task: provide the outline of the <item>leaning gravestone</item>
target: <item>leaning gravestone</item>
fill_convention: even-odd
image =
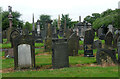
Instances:
[[[69,61],[68,50],[68,46],[67,39],[53,39],[52,42],[52,65],[54,69],[58,68],[69,67]]]
[[[115,51],[116,50],[106,49],[101,48],[103,49],[98,49],[96,56],[96,58],[97,64],[102,65],[109,65],[116,64],[117,63]]]
[[[69,37],[68,42],[69,55],[69,56],[73,56],[78,55],[79,43],[79,38],[76,33],[77,32],[74,33]]]
[[[16,69],[29,68],[33,67],[31,68],[35,68],[35,54],[34,41],[33,37],[29,35],[22,35],[20,36],[19,36],[13,39],[13,44],[14,48],[13,46],[14,50],[14,65],[15,63],[14,68]]]
[[[93,57],[93,49],[94,35],[94,31],[92,29],[88,29],[85,31],[84,42],[84,56],[87,57],[85,56],[89,57]]]

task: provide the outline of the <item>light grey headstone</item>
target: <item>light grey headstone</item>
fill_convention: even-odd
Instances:
[[[30,67],[32,65],[31,58],[31,49],[30,45],[26,44],[22,44],[18,46],[18,66],[21,67]]]

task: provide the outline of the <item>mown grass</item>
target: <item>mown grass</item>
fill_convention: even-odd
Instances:
[[[44,45],[44,43],[35,43],[35,47],[43,47]]]
[[[7,44],[2,44],[2,48],[4,49],[7,48],[11,48],[11,43],[5,43]]]
[[[38,66],[40,67],[40,71],[35,71],[37,70],[31,71],[33,70],[22,71],[18,71],[7,73],[3,73],[2,76],[5,77],[118,77],[118,68],[117,66],[111,67],[95,67],[83,66],[77,67],[75,66],[74,68],[74,65],[79,64],[89,64],[96,63],[96,59],[95,57],[89,58],[89,57],[73,56],[69,56],[69,63],[70,67],[68,68],[56,69],[52,70],[51,68],[52,64],[52,58],[51,54],[47,54],[45,55],[39,55],[35,56],[36,61],[36,65],[38,68]],[[11,59],[2,59],[2,65],[3,69],[8,68],[13,68],[14,66],[14,59],[10,58]],[[43,69],[41,68],[45,66],[50,66],[50,69],[43,68]],[[35,51],[40,51],[42,50],[38,50],[38,49]],[[72,67],[70,66],[73,65]],[[41,51],[40,53],[42,53]]]
[[[117,66],[115,67],[72,67],[68,68],[56,69],[52,70],[48,69],[46,69],[39,71],[34,70],[36,71],[34,71],[28,70],[30,71],[21,71],[9,73],[3,73],[3,75],[1,76],[6,77],[118,77],[118,68]]]

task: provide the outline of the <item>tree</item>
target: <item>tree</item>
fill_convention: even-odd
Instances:
[[[27,30],[32,31],[32,24],[31,24],[28,22],[26,22],[23,28],[25,29],[29,29]]]
[[[63,26],[64,26],[65,18],[66,20],[66,27],[72,28],[70,27],[72,27],[71,20],[73,20],[69,18],[69,14],[63,15],[62,13],[61,24]]]
[[[103,25],[108,26],[109,24],[113,24],[114,27],[119,28],[120,28],[120,9],[112,10],[111,12],[111,8],[110,10],[107,10],[102,13],[101,12],[101,17],[96,19],[93,23],[93,28],[96,29],[102,26]],[[103,14],[104,14],[104,15],[103,16]]]
[[[98,13],[92,13],[92,16],[89,15],[84,18],[84,21],[86,21],[92,24],[93,24],[94,21],[98,18],[100,18],[100,14]]]
[[[41,16],[40,14],[40,24],[41,22],[40,26],[44,28],[46,21],[47,21],[51,20],[51,16],[50,15],[46,15],[42,14]]]
[[[19,19],[21,15],[19,12],[12,12],[13,17],[12,22],[12,24],[13,22],[12,27],[21,27],[22,29],[23,25],[23,21],[19,20]],[[5,29],[9,27],[9,21],[8,17],[9,13],[8,11],[3,11],[2,14],[2,30],[7,30]]]

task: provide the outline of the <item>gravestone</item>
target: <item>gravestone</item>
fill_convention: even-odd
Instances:
[[[109,31],[113,32],[111,33],[114,34],[114,29],[113,25],[108,25],[108,31]]]
[[[10,38],[11,46],[13,49],[13,39],[14,39],[19,36],[20,36],[20,32],[16,29],[12,31],[10,35]]]
[[[35,53],[34,40],[33,36],[29,35],[21,35],[13,39],[13,44],[14,48],[13,46],[14,50],[14,69],[30,68],[35,68]]]
[[[7,38],[7,42],[10,42],[10,36],[11,32],[15,29],[13,28],[7,28],[7,33],[6,31]]]
[[[115,50],[107,49],[103,48],[105,49],[101,48],[103,49],[98,49],[96,56],[96,58],[97,64],[102,65],[110,65],[117,64],[117,60],[116,57]]]
[[[120,35],[118,32],[117,35],[116,33],[113,39],[113,47],[116,48],[117,48],[117,42],[118,38]]]
[[[105,37],[105,45],[108,49],[108,47],[112,47],[113,35],[111,31],[108,31]]]
[[[41,34],[40,25],[40,21],[38,19],[36,25],[37,25],[37,29],[35,31],[35,42],[38,43],[43,43],[42,37]]]
[[[44,45],[45,51],[50,51],[52,48],[52,33],[51,22],[53,21],[48,21],[47,24],[48,26],[47,31],[47,35],[45,39],[45,44]]]
[[[118,53],[118,63],[120,66],[120,35],[117,41],[117,45]]]
[[[84,42],[84,56],[87,57],[85,56],[89,57],[93,57],[94,56],[93,53],[93,49],[94,35],[94,31],[92,29],[88,29],[85,31]]]
[[[69,55],[70,56],[74,56],[78,55],[79,43],[79,38],[76,33],[77,32],[74,33],[69,37],[68,42]]]
[[[69,61],[68,50],[68,46],[67,39],[53,39],[52,42],[52,66],[54,69],[58,68],[69,67]]]

